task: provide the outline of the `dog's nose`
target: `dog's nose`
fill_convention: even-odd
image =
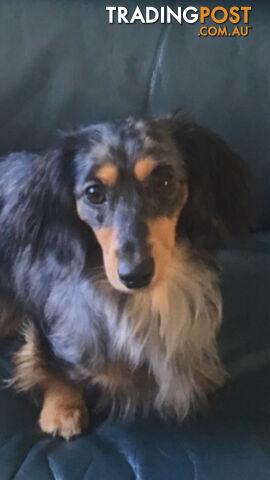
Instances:
[[[132,289],[138,289],[149,285],[154,274],[154,261],[152,257],[150,257],[135,265],[130,262],[126,260],[123,260],[119,262],[118,270],[118,274],[121,281],[127,288]]]

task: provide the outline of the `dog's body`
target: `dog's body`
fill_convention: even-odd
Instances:
[[[250,216],[249,175],[239,158],[214,134],[180,117],[134,121],[130,119],[89,127],[67,135],[61,148],[43,155],[24,153],[10,155],[0,161],[0,303],[2,307],[1,321],[6,330],[24,319],[25,343],[17,354],[14,382],[23,391],[38,385],[45,390],[45,399],[40,422],[43,431],[56,432],[67,438],[81,431],[88,421],[83,398],[83,387],[89,382],[101,386],[101,403],[110,402],[113,410],[123,415],[133,413],[138,409],[146,413],[153,407],[163,416],[173,415],[183,419],[197,402],[206,399],[207,394],[223,384],[224,374],[216,349],[216,335],[221,322],[222,305],[214,254],[231,233],[241,233],[248,224]]]

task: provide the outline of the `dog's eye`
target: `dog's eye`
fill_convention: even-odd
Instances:
[[[93,182],[92,184],[88,185],[88,186],[85,191],[85,195],[86,195],[88,201],[93,204],[98,205],[104,203],[106,200],[106,195],[104,186],[100,183],[98,182]]]
[[[172,170],[168,167],[157,167],[152,174],[152,177],[154,184],[157,189],[161,189],[165,190],[169,189],[174,179]]]

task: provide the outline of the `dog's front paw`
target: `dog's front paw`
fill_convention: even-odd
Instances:
[[[87,428],[89,419],[88,416],[88,411],[84,402],[83,398],[78,397],[73,398],[61,396],[56,394],[45,397],[44,404],[40,416],[39,423],[43,432],[59,436],[67,440],[74,436],[78,435]]]

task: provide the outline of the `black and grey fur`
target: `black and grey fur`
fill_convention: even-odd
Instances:
[[[104,399],[123,415],[135,412],[138,408],[146,412],[153,407],[162,415],[175,415],[179,418],[186,417],[191,407],[224,382],[224,373],[216,350],[216,335],[222,318],[222,305],[214,253],[226,243],[231,234],[243,233],[249,224],[251,215],[250,194],[250,175],[238,155],[229,148],[220,137],[180,116],[158,119],[129,119],[91,126],[66,134],[60,147],[42,154],[23,152],[11,154],[0,160],[0,274],[1,324],[12,327],[13,309],[18,317],[27,318],[26,342],[30,335],[35,345],[35,359],[26,366],[19,360],[16,381],[19,387],[26,389],[38,383],[38,376],[32,375],[38,361],[46,369],[73,384],[95,383],[100,386]],[[135,268],[151,256],[152,272],[149,285],[139,289],[130,282],[119,288],[121,279],[114,284],[109,271],[118,278],[120,269]],[[115,166],[117,175],[112,185],[105,185],[95,177],[97,170],[107,163]],[[134,174],[136,161],[151,158],[156,165],[145,180],[139,181]],[[105,255],[98,241],[100,231],[113,233],[113,245],[109,243],[111,265],[104,267]],[[162,219],[172,228],[173,242],[169,248],[157,236],[165,224]],[[121,367],[121,376],[108,374],[111,365]],[[164,258],[160,278],[155,278],[159,258]],[[158,230],[151,230],[161,218]]]

